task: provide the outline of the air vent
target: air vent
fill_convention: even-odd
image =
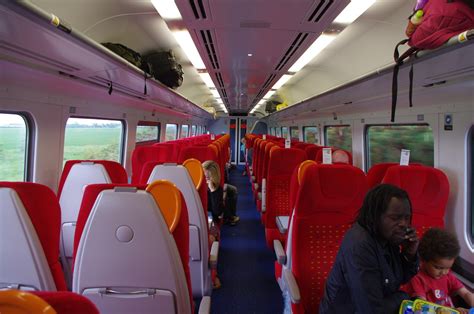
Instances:
[[[276,71],[280,71],[288,62],[291,58],[304,42],[308,36],[308,33],[299,33],[286,52],[278,64],[275,69]]]
[[[189,0],[190,5],[193,11],[194,15],[196,19],[206,19],[207,17],[202,0]]]
[[[37,65],[47,65],[48,67],[52,67],[56,70],[59,70],[65,72],[70,72],[79,71],[80,69],[64,63],[58,61],[42,55],[34,51],[27,50],[26,48],[13,45],[4,41],[0,41],[0,51],[3,51],[5,54],[14,58],[21,58],[22,61],[29,61],[27,62],[35,61]]]
[[[263,97],[266,90],[272,82],[276,76],[276,74],[271,74],[267,79],[262,86],[262,87],[258,93],[255,97],[253,103],[252,101],[253,106],[259,100]]]
[[[207,52],[209,59],[214,70],[218,70],[220,68],[216,51],[212,36],[211,31],[207,30],[201,30],[200,33]]]
[[[217,73],[216,74],[216,75],[219,87],[222,89],[224,89],[225,88],[222,76],[220,72],[219,72]]]
[[[319,4],[318,4],[309,17],[307,21],[310,22],[316,23],[320,21],[320,20],[324,15],[333,3],[335,1],[331,0],[320,0]]]

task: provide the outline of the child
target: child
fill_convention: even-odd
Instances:
[[[444,306],[453,307],[452,296],[459,295],[470,307],[474,307],[474,294],[468,291],[460,281],[452,274],[450,270],[454,262],[460,251],[460,247],[456,236],[444,230],[436,228],[430,228],[423,236],[420,242],[419,249],[419,254],[422,262],[419,273],[410,280],[406,287],[407,292],[410,296],[426,300]],[[468,313],[467,309],[457,308],[461,313]]]

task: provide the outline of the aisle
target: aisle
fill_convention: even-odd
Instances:
[[[237,214],[242,220],[235,226],[224,226],[221,233],[218,273],[222,283],[222,288],[213,291],[212,300],[212,313],[218,314],[229,313],[283,313],[282,295],[274,276],[274,256],[273,251],[266,247],[264,229],[260,221],[260,215],[257,211],[252,196],[250,184],[247,176],[242,176],[243,167],[231,170],[230,183],[237,186],[239,192]]]

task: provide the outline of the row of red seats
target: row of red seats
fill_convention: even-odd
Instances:
[[[277,255],[275,266],[275,275],[282,288],[288,290],[291,297],[293,313],[317,313],[326,278],[330,270],[345,232],[352,224],[368,189],[380,183],[389,183],[400,187],[408,192],[412,203],[413,218],[412,223],[420,235],[429,227],[443,227],[445,210],[449,193],[449,182],[443,172],[437,169],[420,165],[401,166],[394,163],[378,164],[371,168],[366,176],[361,170],[350,165],[335,164],[331,165],[317,164],[312,157],[309,161],[308,152],[314,152],[316,146],[297,143],[290,149],[281,149],[281,141],[264,140],[254,136],[248,136],[247,149],[253,148],[254,156],[252,168],[256,183],[252,186],[257,190],[261,181],[266,188],[262,194],[262,218],[265,228],[268,245],[273,245]],[[287,223],[286,229],[282,225],[282,220]],[[319,153],[322,147],[317,147]],[[269,152],[266,147],[271,147]]]

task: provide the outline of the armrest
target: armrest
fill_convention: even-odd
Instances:
[[[295,278],[292,272],[288,269],[284,269],[283,272],[283,277],[287,287],[288,287],[288,290],[292,303],[297,304],[300,302],[301,298],[300,292]]]
[[[206,296],[202,297],[198,312],[198,314],[210,314],[211,306],[211,297],[209,296]]]
[[[258,192],[257,196],[258,198],[258,200],[262,200],[262,192]]]
[[[251,178],[252,182],[255,182],[256,180],[256,178],[253,174]]]
[[[259,189],[259,184],[258,183],[254,183],[254,189],[257,190]]]
[[[289,226],[289,216],[278,216],[275,218],[277,227],[280,233],[284,235],[285,234],[287,233]]]
[[[212,244],[211,248],[209,261],[211,269],[215,269],[217,266],[218,257],[219,247],[219,243],[218,241],[214,241]]]
[[[280,241],[278,240],[273,240],[273,245],[277,261],[280,265],[282,265],[286,264],[286,253]]]

